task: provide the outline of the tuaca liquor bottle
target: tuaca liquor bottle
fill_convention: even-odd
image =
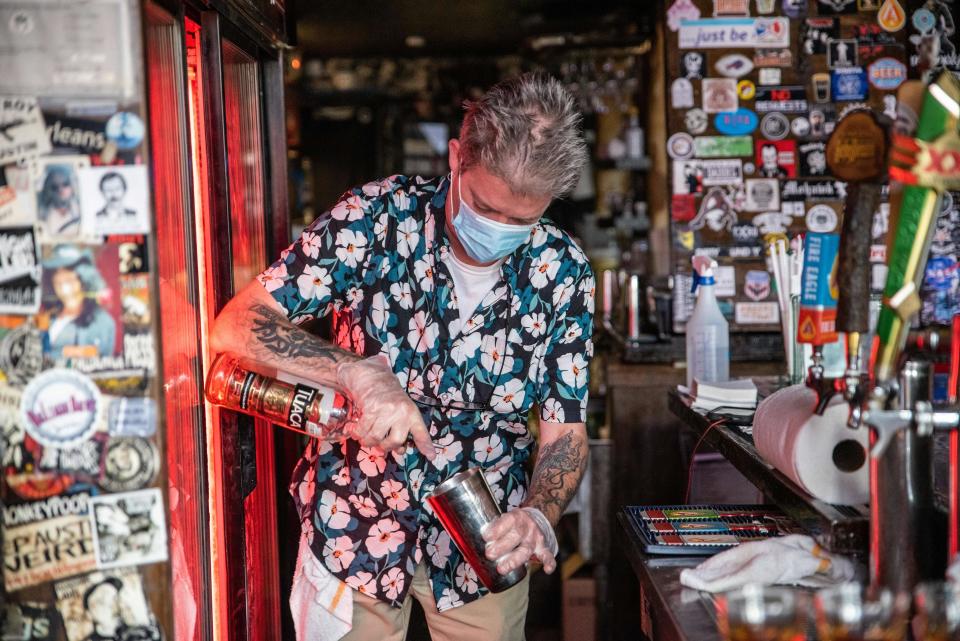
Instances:
[[[352,404],[345,395],[331,388],[318,385],[314,386],[288,382],[256,372],[244,365],[236,355],[221,352],[213,361],[206,381],[205,396],[209,402],[233,410],[268,420],[289,429],[320,439],[330,441],[339,440],[348,435],[348,423],[354,417]]]

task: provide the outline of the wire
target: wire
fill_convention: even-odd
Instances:
[[[692,483],[692,476],[694,465],[694,461],[697,451],[705,438],[713,428],[726,422],[727,418],[721,418],[709,424],[696,443],[691,453],[688,468],[687,482],[684,499],[684,504],[688,504]]]

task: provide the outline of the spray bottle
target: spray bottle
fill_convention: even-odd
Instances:
[[[694,379],[704,382],[716,382],[729,380],[729,326],[719,307],[715,293],[715,273],[718,267],[717,262],[708,256],[698,255],[692,259],[694,273],[692,291],[698,291],[694,310],[686,325],[686,334],[687,388],[693,390]]]

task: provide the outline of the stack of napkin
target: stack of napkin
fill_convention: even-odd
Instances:
[[[737,379],[720,382],[702,382],[695,380],[691,394],[694,398],[693,409],[708,412],[719,407],[753,409],[757,406],[757,389],[752,379]]]

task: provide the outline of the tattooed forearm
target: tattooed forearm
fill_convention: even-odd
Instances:
[[[256,340],[252,346],[254,351],[260,356],[269,356],[282,358],[309,359],[315,360],[318,365],[334,365],[345,360],[355,360],[356,356],[344,350],[339,349],[298,327],[289,324],[284,316],[265,305],[256,304],[251,307],[251,331]]]
[[[586,468],[587,458],[586,434],[579,430],[572,430],[563,434],[554,441],[543,446],[540,450],[533,474],[530,491],[525,504],[540,510],[555,527],[561,515],[575,493]]]

